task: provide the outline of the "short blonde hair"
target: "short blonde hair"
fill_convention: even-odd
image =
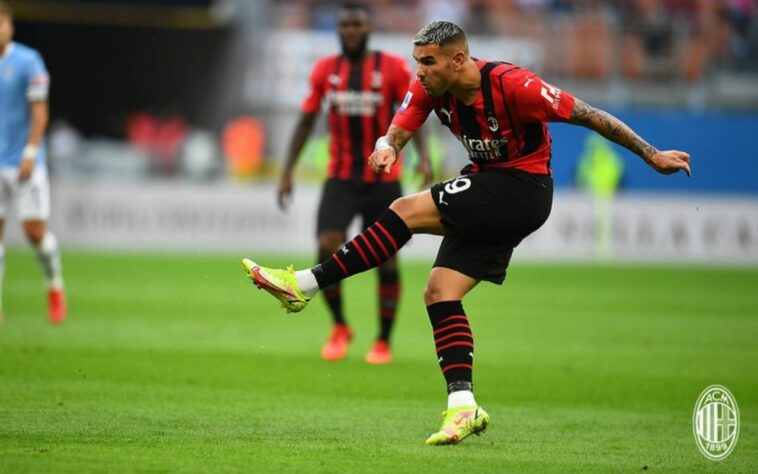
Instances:
[[[441,47],[454,42],[462,41],[468,51],[468,42],[464,31],[457,25],[448,21],[434,21],[423,28],[418,32],[414,39],[413,44],[417,46],[422,46],[431,44],[435,44]]]

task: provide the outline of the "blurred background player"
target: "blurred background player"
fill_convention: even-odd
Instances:
[[[317,62],[311,74],[310,93],[302,105],[302,113],[292,138],[278,192],[279,207],[285,211],[293,188],[293,171],[303,148],[312,131],[323,100],[329,108],[328,125],[330,136],[328,178],[324,186],[318,212],[317,231],[319,261],[326,259],[345,243],[347,227],[356,215],[360,215],[364,227],[376,220],[393,201],[401,196],[399,165],[390,173],[376,174],[365,162],[376,140],[388,127],[395,110],[394,105],[402,100],[411,79],[411,71],[403,58],[380,51],[369,51],[367,45],[371,29],[369,7],[356,3],[345,3],[337,8],[337,30],[342,50],[341,54],[330,56]],[[380,330],[376,341],[365,357],[366,362],[378,364],[391,362],[389,342],[400,291],[400,284],[396,257],[392,257],[379,266],[379,310]],[[343,312],[340,283],[323,290],[335,326],[322,350],[322,357],[327,360],[339,360],[345,357],[352,334]],[[417,137],[419,156],[418,171],[424,176],[424,185],[431,183],[431,171],[423,140]],[[361,257],[376,260],[382,258],[368,252]]]
[[[33,246],[46,277],[48,286],[49,320],[56,324],[64,322],[66,311],[60,255],[56,237],[47,229],[46,222],[50,214],[49,188],[44,147],[42,140],[48,121],[48,104],[49,76],[39,52],[22,44],[12,41],[14,31],[12,12],[7,4],[0,2],[0,237],[4,226],[5,218],[14,206],[26,236]],[[0,286],[5,268],[4,248],[0,242]]]

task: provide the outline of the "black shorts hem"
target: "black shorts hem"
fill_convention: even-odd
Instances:
[[[439,264],[435,263],[432,268],[444,268],[456,271],[475,280],[480,281],[484,281],[492,283],[498,285],[502,285],[506,279],[507,270],[503,269],[502,275],[498,276],[491,275],[489,276],[480,274],[481,272],[472,271],[469,269],[462,268],[458,268],[454,265],[448,264]]]

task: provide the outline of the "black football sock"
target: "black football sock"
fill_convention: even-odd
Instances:
[[[403,220],[389,208],[380,218],[369,227],[346,244],[329,258],[311,270],[315,277],[321,289],[328,287],[345,278],[378,266],[386,261],[400,249],[411,238],[412,234]]]
[[[400,284],[398,270],[386,271],[379,271],[379,307],[380,327],[379,340],[389,341],[392,328],[394,323],[400,291]]]
[[[437,302],[426,307],[432,325],[438,361],[447,384],[449,393],[460,390],[472,390],[474,339],[462,304],[460,300]]]

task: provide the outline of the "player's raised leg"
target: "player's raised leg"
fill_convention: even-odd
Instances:
[[[473,392],[473,365],[474,341],[467,317],[462,305],[462,299],[479,281],[455,270],[436,266],[430,274],[425,291],[424,297],[433,331],[438,362],[447,385],[448,395],[448,403],[447,410],[443,412],[442,427],[425,441],[430,445],[456,444],[471,434],[478,434],[485,431],[490,422],[490,416],[476,403]]]
[[[416,233],[444,234],[439,212],[433,201],[430,190],[397,199],[379,219],[319,265],[309,269],[299,271],[272,269],[263,267],[248,259],[243,259],[243,267],[256,286],[266,290],[282,302],[282,306],[289,312],[297,312],[302,310],[316,293],[348,277],[376,267],[387,261],[392,256]]]

